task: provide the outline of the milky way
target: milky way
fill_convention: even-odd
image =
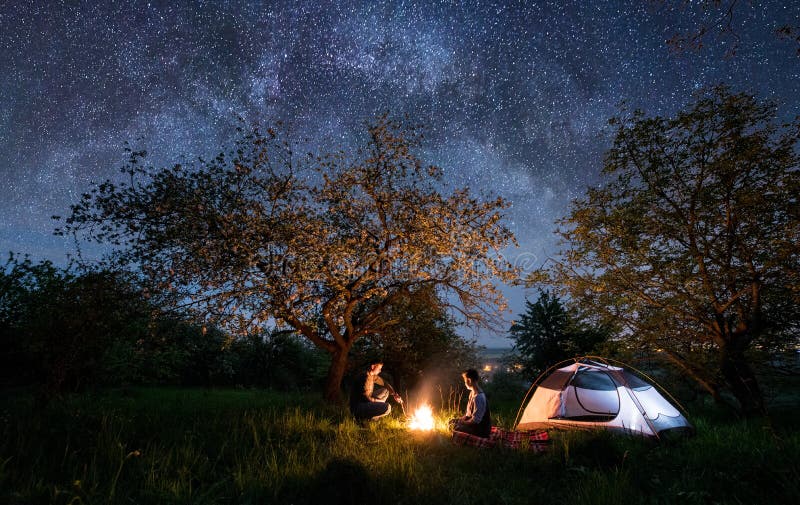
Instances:
[[[424,159],[443,167],[449,184],[503,196],[513,204],[507,218],[521,245],[505,254],[530,269],[556,251],[553,222],[565,213],[570,200],[598,182],[603,153],[610,141],[606,125],[622,100],[651,114],[669,114],[686,105],[695,89],[720,82],[778,101],[786,114],[797,114],[800,91],[800,61],[793,47],[772,33],[780,24],[800,24],[800,7],[781,1],[741,3],[734,19],[738,44],[735,56],[725,57],[733,38],[715,38],[698,53],[671,54],[664,42],[677,31],[696,26],[701,10],[691,2],[565,1],[543,2],[173,2],[0,2],[0,171],[3,180],[0,204],[0,249],[63,263],[74,245],[53,235],[52,215],[63,215],[91,184],[117,175],[125,140],[147,148],[156,164],[217,152],[230,137],[238,117],[259,121],[287,120],[298,133],[325,147],[347,145],[364,122],[382,111],[407,115],[428,127]],[[520,313],[525,292],[508,288],[512,311]]]

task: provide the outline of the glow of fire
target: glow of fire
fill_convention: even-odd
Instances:
[[[435,421],[433,416],[432,409],[429,405],[425,404],[416,410],[409,421],[408,428],[413,430],[430,431],[434,429],[435,425]]]

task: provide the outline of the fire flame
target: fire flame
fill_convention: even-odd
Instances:
[[[409,429],[425,431],[430,431],[434,429],[435,425],[435,421],[433,416],[432,409],[429,405],[425,404],[416,410],[409,421],[408,425]]]

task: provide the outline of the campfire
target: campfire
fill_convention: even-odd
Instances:
[[[435,425],[435,420],[432,412],[432,408],[428,404],[424,404],[417,409],[410,418],[408,422],[408,428],[412,430],[425,431],[430,431],[434,429]]]

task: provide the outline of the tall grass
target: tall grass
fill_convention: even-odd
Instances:
[[[252,391],[141,390],[74,395],[38,411],[26,394],[0,396],[0,503],[22,504],[45,503],[297,503],[434,503],[438,504],[501,503],[513,504],[542,503],[613,504],[626,503],[791,503],[798,494],[800,437],[794,423],[773,426],[743,421],[721,421],[713,416],[692,416],[698,434],[692,438],[661,444],[603,433],[556,432],[548,453],[531,453],[501,449],[478,449],[453,445],[444,428],[446,419],[458,410],[444,394],[437,431],[430,433],[408,432],[400,412],[363,428],[351,420],[345,409],[326,406],[315,397]],[[506,426],[516,412],[500,409],[494,417]]]

